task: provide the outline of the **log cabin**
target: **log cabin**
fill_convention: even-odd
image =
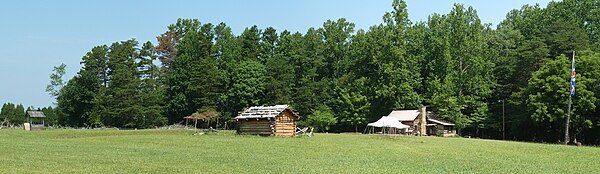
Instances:
[[[238,115],[235,119],[238,124],[237,134],[245,134],[267,136],[294,136],[296,133],[296,122],[299,118],[298,114],[293,111],[288,105],[277,105],[273,106],[253,106],[242,111]]]
[[[454,124],[444,121],[438,118],[436,114],[432,111],[428,111],[427,107],[423,106],[418,110],[399,110],[393,111],[387,116],[396,119],[403,124],[410,126],[407,132],[408,134],[419,135],[423,136],[424,135],[453,136],[457,135],[456,129]]]

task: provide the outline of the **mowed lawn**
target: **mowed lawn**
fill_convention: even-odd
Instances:
[[[28,132],[16,129],[1,129],[0,134],[0,173],[374,173],[378,172],[393,173],[539,173],[600,173],[600,147],[581,147],[459,138],[419,137],[406,136],[400,137],[390,137],[374,135],[348,134],[317,134],[313,137],[288,138],[274,137],[240,136],[227,131],[203,135],[192,135],[195,131],[177,130],[86,130],[58,129]]]

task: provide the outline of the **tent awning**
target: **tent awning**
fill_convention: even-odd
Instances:
[[[398,121],[397,119],[386,116],[384,116],[375,122],[367,124],[368,126],[377,127],[391,127],[401,129],[409,128],[409,126],[403,124]]]

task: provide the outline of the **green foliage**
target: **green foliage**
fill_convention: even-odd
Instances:
[[[57,99],[58,107],[57,109],[60,116],[58,121],[60,125],[79,126],[89,125],[88,121],[92,120],[90,111],[91,111],[94,104],[94,99],[99,91],[99,86],[100,82],[93,74],[86,71],[80,71],[80,73],[67,82],[67,83],[61,90],[61,95]]]
[[[570,59],[562,55],[544,65],[539,71],[535,72],[529,82],[527,89],[528,99],[527,105],[530,109],[531,117],[539,129],[550,133],[538,135],[541,140],[554,142],[561,139],[563,134],[561,134],[567,112],[568,99],[566,100],[570,94],[569,88],[570,84]],[[573,98],[571,115],[573,115],[572,120],[576,132],[580,134],[585,130],[589,131],[598,128],[594,124],[598,119],[592,116],[597,113],[598,99],[597,89],[600,72],[600,54],[583,55],[576,61],[580,74],[577,75],[577,79],[576,94]]]
[[[10,103],[4,103],[0,111],[0,122],[7,122],[4,124],[14,126],[22,124],[26,121],[25,118],[25,109],[22,104],[14,105],[16,104]]]
[[[281,35],[286,38],[278,38],[277,34],[273,28],[267,28],[263,33],[261,45],[262,44],[261,60],[265,61],[266,74],[265,87],[265,102],[267,105],[286,104],[292,102],[291,96],[293,87],[294,73],[294,68],[290,61],[290,53],[295,50],[286,50],[290,47],[294,47],[292,45],[282,46],[283,48],[278,48],[276,43],[283,42],[280,44],[289,44],[290,38],[289,32]]]
[[[456,4],[451,12],[447,15],[436,15],[430,16],[427,28],[429,30],[425,36],[430,45],[430,51],[425,52],[421,73],[424,86],[424,93],[427,99],[425,103],[436,109],[441,118],[456,123],[458,129],[464,129],[467,134],[479,135],[479,129],[487,128],[486,121],[489,116],[487,99],[492,96],[492,91],[496,84],[493,72],[494,66],[492,59],[494,55],[487,51],[489,41],[485,37],[490,34],[489,26],[482,24],[475,10],[470,7],[466,8],[461,5]]]
[[[310,126],[314,127],[317,131],[322,132],[326,132],[330,130],[331,126],[335,125],[338,122],[331,110],[325,106],[321,106],[321,107],[317,109],[308,117],[307,121],[306,121],[308,126]]]
[[[324,65],[320,71],[320,75],[325,77],[334,79],[341,77],[345,73],[348,68],[350,62],[347,53],[349,50],[350,39],[355,27],[354,23],[348,22],[345,18],[341,18],[336,21],[329,20],[323,23],[323,29],[319,30],[321,35],[322,35],[324,47],[323,53],[324,59]]]
[[[240,41],[241,49],[240,55],[239,55],[242,61],[260,61],[259,58],[260,53],[261,49],[260,46],[262,45],[260,44],[261,38],[261,32],[255,24],[254,26],[245,29],[239,37]]]
[[[172,63],[170,70],[164,75],[166,79],[166,84],[167,114],[170,122],[175,123],[181,121],[183,117],[192,114],[202,107],[209,107],[216,108],[220,90],[220,82],[216,61],[212,57],[212,40],[214,37],[212,24],[205,24],[195,30],[191,30],[187,31],[176,47],[178,51],[177,57]]]
[[[432,14],[426,21],[410,22],[406,3],[401,0],[393,0],[391,11],[384,14],[382,23],[368,28],[356,30],[354,24],[344,18],[325,21],[321,27],[308,29],[306,33],[279,32],[271,26],[261,29],[256,26],[249,27],[236,36],[226,24],[204,24],[196,19],[179,19],[158,37],[156,46],[148,42],[139,47],[137,42],[133,40],[95,47],[82,58],[83,69],[58,92],[56,112],[59,124],[79,126],[110,126],[144,128],[164,124],[166,115],[169,123],[180,123],[183,117],[202,110],[219,111],[221,121],[230,121],[242,108],[254,105],[289,104],[300,113],[302,121],[314,123],[323,129],[330,126],[331,131],[349,131],[398,109],[415,109],[426,105],[442,119],[455,123],[460,134],[488,138],[501,138],[502,120],[506,120],[508,138],[520,140],[554,141],[561,132],[568,85],[569,66],[562,54],[568,57],[574,51],[581,52],[581,75],[572,119],[574,130],[580,141],[592,144],[600,144],[598,127],[600,120],[595,119],[598,94],[595,54],[600,49],[599,32],[600,11],[596,2],[569,0],[549,3],[547,7],[525,5],[521,8],[510,11],[496,29],[481,21],[475,9],[458,4],[447,14]],[[50,83],[60,85],[60,65]],[[160,67],[154,64],[157,59],[163,63]]]
[[[437,130],[435,133],[437,137],[444,137],[444,130]]]
[[[63,77],[66,72],[66,64],[62,63],[61,65],[57,66],[54,67],[53,72],[50,76],[50,84],[47,85],[46,90],[51,96],[56,98],[57,97],[60,95],[60,90],[65,84],[64,80],[63,82]]]
[[[82,58],[82,62],[83,68],[78,72],[76,76],[69,80],[63,88],[61,88],[61,92],[57,99],[57,105],[56,112],[58,125],[69,126],[84,126],[92,124],[101,125],[99,115],[91,113],[94,106],[94,101],[101,87],[107,87],[109,78],[107,60],[108,62],[108,57],[107,53],[110,49],[104,45],[102,46],[96,46]]]
[[[40,109],[39,108],[36,110],[39,110],[43,112],[45,114],[46,118],[44,118],[45,124],[48,126],[57,126],[59,125],[59,121],[60,113],[58,113],[56,108],[49,107],[45,107]]]
[[[113,43],[110,47],[100,46],[95,47],[82,58],[83,67],[62,89],[57,99],[58,107],[52,113],[56,115],[56,124],[67,126],[94,126],[107,126],[141,128],[163,125],[166,121],[162,114],[163,110],[162,106],[163,96],[160,84],[158,83],[159,71],[152,61],[156,59],[152,51],[152,43],[145,43],[141,49],[137,47],[138,43],[134,40]]]
[[[497,67],[503,67],[504,69],[495,73],[495,77],[499,77],[500,87],[494,91],[496,97],[493,101],[508,99],[506,109],[509,122],[509,129],[508,133],[516,139],[546,141],[556,141],[563,129],[564,118],[556,115],[566,115],[566,94],[568,91],[568,78],[570,65],[553,63],[552,67],[547,67],[542,71],[542,67],[556,59],[561,59],[560,54],[570,57],[573,51],[580,53],[589,48],[597,50],[596,46],[598,35],[596,23],[596,3],[591,1],[581,1],[569,0],[558,2],[550,2],[546,8],[526,5],[519,9],[513,10],[507,14],[507,18],[498,26],[499,35],[512,36],[514,43],[503,58],[504,62],[497,62]],[[499,115],[501,104],[495,104],[490,111]],[[545,87],[544,91],[537,89],[533,91],[531,83]],[[592,120],[584,124],[572,125],[578,129],[586,127]],[[542,84],[545,83],[558,83],[567,85],[567,86],[556,84]],[[532,77],[538,72],[538,77]],[[557,73],[566,73],[561,76]],[[550,104],[545,107],[541,104]],[[567,81],[560,80],[565,77]],[[532,103],[531,99],[537,101]]]
[[[109,50],[108,46],[104,45],[100,46],[96,46],[82,58],[82,62],[81,63],[83,67],[81,71],[78,74],[88,73],[96,76],[99,82],[97,82],[99,87],[107,87],[109,78],[108,69],[108,65],[107,63],[109,58],[107,54]]]
[[[162,125],[167,123],[167,119],[162,114],[164,110],[164,90],[159,82],[160,78],[160,70],[153,62],[156,58],[152,51],[153,45],[149,42],[145,42],[140,52],[140,56],[138,64],[138,68],[141,81],[140,85],[138,86],[139,94],[139,101],[143,110],[141,111],[142,123],[139,127],[143,128],[157,126]],[[138,120],[141,118],[137,118]]]
[[[108,72],[110,80],[108,83],[108,87],[101,89],[97,98],[96,99],[98,106],[94,108],[94,112],[100,115],[103,125],[107,126],[126,127],[136,127],[141,123],[140,118],[142,109],[138,101],[139,97],[137,89],[141,82],[138,77],[136,60],[135,59],[139,57],[139,52],[137,48],[138,43],[134,40],[129,40],[127,41],[117,42],[112,44],[108,53],[109,58],[107,63],[109,70]]]
[[[227,96],[227,101],[231,103],[232,108],[231,112],[239,111],[243,108],[251,106],[260,105],[262,102],[261,97],[264,91],[265,81],[265,75],[266,71],[264,66],[257,61],[250,60],[240,62],[233,70],[231,79],[232,87],[227,91],[226,98]]]
[[[339,92],[338,93],[336,106],[337,107],[333,110],[337,112],[339,122],[342,123],[356,127],[355,128],[355,132],[359,131],[358,130],[358,125],[366,124],[367,118],[366,118],[370,105],[367,96],[360,93],[364,93],[366,89],[366,78],[356,79],[353,84],[348,84],[349,88],[341,88],[339,87],[335,90]]]
[[[299,33],[292,34],[286,31],[282,32],[280,42],[278,42],[281,55],[285,57],[288,57],[294,73],[292,84],[294,88],[291,91],[292,106],[302,115],[310,115],[314,109],[321,105],[330,97],[328,92],[324,92],[329,88],[323,87],[326,85],[324,80],[320,79],[318,71],[324,66],[324,57],[323,53],[324,47],[323,40],[323,36],[319,34],[319,29],[310,28],[304,36]],[[302,117],[302,119],[306,119],[308,117]]]

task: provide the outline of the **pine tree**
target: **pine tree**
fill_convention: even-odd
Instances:
[[[112,44],[108,53],[109,58],[107,63],[109,80],[106,88],[101,88],[99,94],[95,99],[94,118],[102,120],[99,126],[97,120],[91,120],[97,126],[134,127],[140,127],[142,121],[142,108],[139,102],[138,87],[141,81],[138,77],[136,58],[139,58],[138,42],[134,40],[126,40],[128,41],[117,42]]]
[[[185,117],[197,111],[201,108],[209,108],[209,110],[215,110],[217,106],[217,102],[221,92],[221,82],[219,78],[219,74],[216,60],[213,54],[212,42],[214,35],[212,24],[205,24],[197,30],[189,30],[181,40],[179,45],[177,45],[178,55],[177,59],[172,64],[171,71],[166,75],[167,89],[167,112],[170,123],[175,123],[181,121]]]

